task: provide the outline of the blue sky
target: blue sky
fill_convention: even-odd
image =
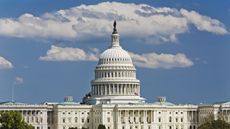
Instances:
[[[0,0],[0,101],[7,101],[11,99],[11,88],[15,87],[15,100],[20,102],[37,103],[48,101],[62,101],[64,96],[68,95],[73,96],[76,101],[80,101],[83,96],[90,91],[90,82],[94,77],[94,69],[97,63],[98,55],[110,45],[110,35],[112,31],[113,20],[116,19],[122,47],[129,51],[137,68],[137,76],[141,81],[141,95],[146,98],[149,103],[155,101],[157,96],[167,96],[167,100],[177,103],[208,103],[212,102],[230,100],[230,60],[229,56],[230,44],[230,38],[229,33],[230,29],[230,1],[226,0],[221,1],[186,1],[182,0],[168,1],[118,1],[114,2],[68,0],[64,1],[50,0],[29,1],[25,0],[16,1],[10,0]]]

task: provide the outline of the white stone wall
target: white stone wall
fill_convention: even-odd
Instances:
[[[21,113],[24,119],[24,121],[30,124],[36,128],[34,129],[46,129],[48,128],[47,117],[47,112],[49,108],[47,105],[29,105],[25,104],[17,105],[12,104],[14,105],[0,105],[0,111],[17,111]]]
[[[201,106],[193,105],[164,105],[150,104],[144,103],[146,104],[109,104],[87,105],[82,105],[78,104],[74,105],[57,104],[52,106],[48,105],[0,105],[0,111],[18,111],[22,113],[24,120],[35,127],[35,129],[67,129],[70,127],[76,127],[80,129],[83,127],[91,129],[97,129],[99,124],[105,125],[107,129],[197,129],[200,124],[205,121],[205,118],[211,114],[216,118],[220,116],[229,123],[230,121],[230,105],[199,105]]]

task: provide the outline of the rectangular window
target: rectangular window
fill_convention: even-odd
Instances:
[[[159,116],[158,121],[159,122],[161,122],[161,118]]]
[[[172,117],[170,115],[169,120],[169,122],[172,122]]]

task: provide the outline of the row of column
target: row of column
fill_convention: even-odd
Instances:
[[[140,87],[139,84],[94,84],[96,85],[92,85],[92,94],[95,95],[139,95],[140,91]]]
[[[130,59],[126,58],[107,58],[105,59],[101,59],[99,60],[99,64],[114,64],[112,63],[116,64],[120,64],[130,62]]]
[[[195,123],[199,121],[199,119],[198,112],[196,111],[189,111],[188,114],[188,119],[190,122],[194,122]]]
[[[117,113],[120,115],[118,115],[119,117],[117,118],[121,119],[118,121],[121,122],[123,124],[127,123],[128,122],[129,124],[140,123],[150,123],[154,121],[154,111],[150,110],[131,110],[133,111],[127,110],[121,110]]]
[[[121,78],[125,77],[132,78],[136,78],[136,72],[134,71],[118,71],[114,72],[116,71],[112,72],[100,71],[96,71],[95,76],[96,80],[98,78],[116,78],[123,77]]]
[[[230,109],[228,110],[222,110],[220,111],[220,115],[221,119],[223,119],[228,122],[230,122]]]

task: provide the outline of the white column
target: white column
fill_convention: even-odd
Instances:
[[[99,95],[99,86],[97,84],[97,95]]]
[[[107,95],[107,85],[105,84],[104,83],[105,95]]]

